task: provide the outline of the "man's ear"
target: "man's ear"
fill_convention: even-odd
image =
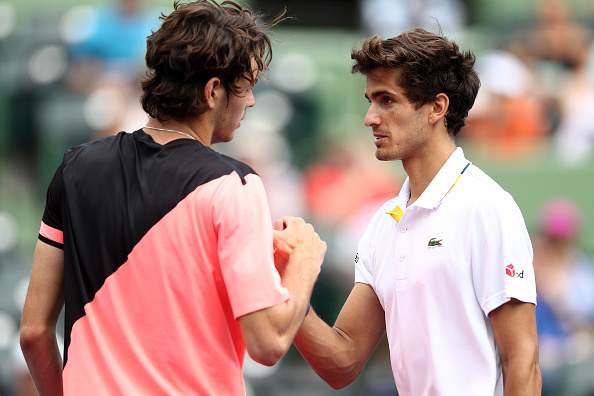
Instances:
[[[433,107],[431,112],[429,116],[429,122],[433,124],[445,117],[448,111],[449,107],[449,97],[443,93],[438,93],[433,103]]]
[[[213,78],[209,79],[204,88],[204,95],[206,106],[210,109],[214,108],[217,100],[220,100],[220,96],[222,95],[222,88],[224,91],[220,78],[216,77],[211,77]]]

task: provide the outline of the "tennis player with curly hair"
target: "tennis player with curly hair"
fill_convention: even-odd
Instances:
[[[142,84],[142,106],[150,118],[144,127],[69,149],[50,184],[21,324],[21,346],[40,395],[246,395],[242,366],[246,350],[255,361],[272,366],[287,352],[306,314],[314,283],[318,276],[327,246],[309,224],[298,218],[286,218],[274,229],[262,181],[250,166],[212,150],[211,144],[230,141],[249,107],[256,105],[252,90],[271,60],[270,40],[265,30],[279,19],[264,25],[259,16],[233,2],[200,1],[175,4],[175,11],[163,18],[162,26],[148,37],[146,58],[148,73]],[[63,364],[56,341],[56,321],[65,305],[65,355]],[[281,277],[277,271],[276,261],[286,267]]]

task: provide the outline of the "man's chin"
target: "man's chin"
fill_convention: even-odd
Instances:
[[[211,140],[211,144],[223,143],[227,143],[233,140],[234,136],[234,132],[227,136]]]
[[[235,132],[231,132],[229,135],[224,137],[224,138],[220,141],[225,143],[230,142],[234,139],[235,135]]]
[[[385,153],[378,149],[375,153],[376,159],[380,160],[381,161],[389,161],[392,159],[385,154]]]
[[[377,149],[375,153],[376,159],[380,160],[381,161],[392,161],[402,159],[394,154],[395,153],[384,151],[386,150]]]

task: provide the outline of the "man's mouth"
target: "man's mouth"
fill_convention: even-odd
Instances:
[[[386,139],[387,139],[388,136],[380,133],[373,133],[374,139],[375,137],[374,142],[377,144]]]

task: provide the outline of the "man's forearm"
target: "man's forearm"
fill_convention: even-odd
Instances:
[[[333,388],[338,389],[345,387],[354,381],[360,373],[364,364],[360,366],[359,362],[350,351],[351,347],[347,339],[340,332],[330,327],[312,311],[307,316],[300,330],[297,334],[294,341],[295,345],[302,355],[318,375]]]
[[[503,369],[504,373],[504,396],[541,396],[542,382],[538,358],[527,361],[525,357],[522,359],[517,359],[516,363],[513,360],[504,365]]]
[[[317,374],[331,386],[336,389],[344,387],[353,382],[360,374],[369,358],[377,346],[385,332],[384,312],[373,289],[369,285],[356,283],[340,312],[334,326],[330,327],[312,311],[307,316],[295,339],[295,345]]]
[[[315,232],[312,226],[299,218],[287,217],[276,222],[274,232],[275,264],[281,276],[281,283],[290,293],[289,300],[271,307],[245,315],[239,318],[242,333],[248,352],[253,359],[265,365],[274,365],[287,352],[291,345],[294,337],[303,322],[311,296],[314,284],[319,274],[326,250],[326,245]]]
[[[40,396],[63,396],[62,368],[62,358],[53,332],[47,332],[40,334],[31,334],[25,330],[21,332],[21,347],[26,361]]]

